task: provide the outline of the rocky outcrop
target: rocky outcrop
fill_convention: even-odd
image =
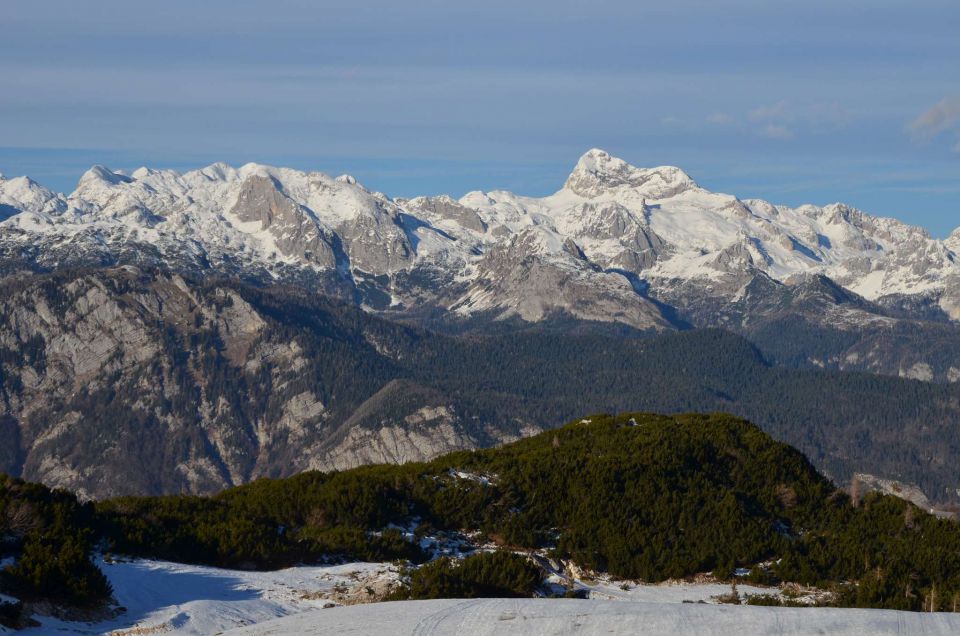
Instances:
[[[552,250],[547,257],[544,248],[559,239],[552,232],[535,227],[516,235],[506,244],[490,250],[479,263],[476,279],[464,295],[450,304],[451,310],[467,315],[489,312],[501,320],[516,316],[527,322],[542,321],[551,317],[566,315],[580,320],[604,322],[610,320],[643,330],[668,328],[669,324],[656,305],[638,293],[628,278],[618,273],[598,272],[576,243],[561,241],[560,256]]]
[[[301,206],[278,190],[274,181],[268,177],[253,175],[243,181],[239,194],[229,213],[244,223],[256,223],[255,231],[268,233],[281,258],[286,257],[310,263],[324,269],[336,268],[337,260],[332,240],[323,233],[317,221]]]
[[[480,448],[516,440],[520,434],[504,429],[481,429],[476,426],[477,414],[454,397],[411,381],[398,379],[391,381],[359,406],[342,425],[311,453],[307,468],[323,470],[341,470],[368,463],[403,463],[411,461],[425,461],[455,450]],[[528,427],[521,432],[528,435],[543,430],[538,427]]]
[[[418,197],[412,200],[399,202],[404,208],[436,224],[446,220],[473,232],[482,233],[486,232],[488,227],[476,210],[463,205],[449,196],[443,195],[432,197]]]
[[[518,437],[516,425],[498,426],[438,391],[395,379],[392,358],[404,357],[402,327],[384,329],[376,321],[364,328],[340,320],[334,307],[313,301],[301,308],[295,294],[277,297],[230,283],[199,283],[176,274],[125,268],[10,277],[0,283],[0,431],[5,442],[0,453],[0,470],[74,491],[84,497],[173,492],[211,492],[263,476],[287,475],[311,468],[340,469],[373,462],[422,460],[457,449],[487,446]]]
[[[874,491],[884,494],[898,497],[912,503],[923,510],[929,512],[933,511],[930,501],[920,488],[912,484],[907,484],[894,480],[861,473],[857,473],[852,477],[860,496],[867,492]]]

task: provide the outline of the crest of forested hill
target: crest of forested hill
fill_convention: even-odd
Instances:
[[[764,583],[790,581],[830,588],[838,605],[915,609],[949,609],[960,588],[960,524],[932,516],[903,500],[874,493],[854,500],[821,475],[800,452],[772,438],[750,423],[728,415],[665,415],[635,414],[591,416],[501,448],[449,454],[428,463],[370,466],[332,473],[310,472],[286,479],[264,479],[211,496],[129,497],[80,506],[68,495],[6,478],[0,486],[0,510],[6,551],[16,559],[3,575],[5,593],[27,597],[46,595],[83,603],[110,593],[87,558],[94,543],[116,553],[232,567],[274,568],[299,563],[343,559],[424,561],[428,556],[397,527],[412,528],[414,538],[445,530],[475,531],[509,551],[543,550],[551,556],[615,576],[653,582],[710,571],[723,579],[739,567],[752,568],[751,579]],[[489,575],[490,564],[438,564],[411,579],[411,595],[434,596],[441,590],[460,590],[463,595],[529,590],[530,569],[505,559],[506,579]]]

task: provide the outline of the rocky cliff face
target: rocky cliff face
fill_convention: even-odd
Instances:
[[[299,262],[308,263],[324,270],[335,269],[337,264],[336,247],[331,235],[325,232],[310,212],[282,193],[272,179],[262,176],[252,176],[243,181],[235,203],[228,213],[239,220],[242,226],[248,226],[252,234],[263,236],[265,242],[276,248],[271,257],[289,258]]]
[[[174,274],[146,274],[131,268],[44,277],[24,276],[6,280],[0,302],[3,397],[0,409],[6,439],[2,470],[92,496],[153,492],[208,492],[265,475],[287,474],[309,468],[343,468],[370,462],[429,458],[452,449],[494,444],[517,435],[464,421],[452,399],[435,392],[410,393],[404,405],[379,409],[377,418],[360,421],[371,400],[380,403],[393,374],[389,357],[377,351],[375,334],[368,341],[349,339],[319,316],[301,317],[305,324],[296,326],[291,308],[252,304],[231,286],[199,285]]]

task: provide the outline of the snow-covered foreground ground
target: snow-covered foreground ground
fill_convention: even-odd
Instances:
[[[112,634],[116,636],[138,636],[150,634],[187,634],[208,636],[222,633],[254,635],[308,634],[562,634],[623,633],[676,634],[816,634],[960,634],[960,614],[921,614],[868,610],[787,608],[717,605],[714,597],[730,592],[729,585],[712,583],[686,583],[639,585],[604,579],[572,582],[574,588],[589,592],[590,600],[556,599],[526,599],[450,600],[391,603],[366,603],[381,597],[399,578],[394,566],[383,563],[355,563],[333,566],[304,566],[269,572],[249,572],[144,560],[99,563],[114,588],[118,604],[126,609],[115,617],[97,622],[71,622],[36,615],[42,626],[21,632],[26,635]],[[739,585],[741,596],[776,593],[776,589]]]
[[[812,608],[792,608],[562,599],[476,599],[396,602],[318,610],[228,632],[225,636],[343,635],[416,634],[500,635],[505,634],[543,635],[636,634],[666,635],[685,634],[729,636],[826,634],[857,636],[895,634],[960,634],[960,614],[927,614],[872,610]]]
[[[303,566],[270,572],[249,572],[144,560],[133,561],[99,564],[113,585],[115,598],[126,611],[112,619],[95,623],[68,622],[46,617],[34,616],[43,626],[18,633],[31,636],[54,634],[113,634],[127,636],[146,634],[184,634],[211,636],[233,628],[319,608],[337,598],[349,596],[349,591],[397,579],[389,564],[361,563],[320,567]]]

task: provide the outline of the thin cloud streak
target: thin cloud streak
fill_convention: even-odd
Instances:
[[[949,97],[942,100],[930,108],[908,124],[908,129],[914,133],[917,138],[924,140],[929,140],[944,132],[957,128],[960,123],[960,97]]]

